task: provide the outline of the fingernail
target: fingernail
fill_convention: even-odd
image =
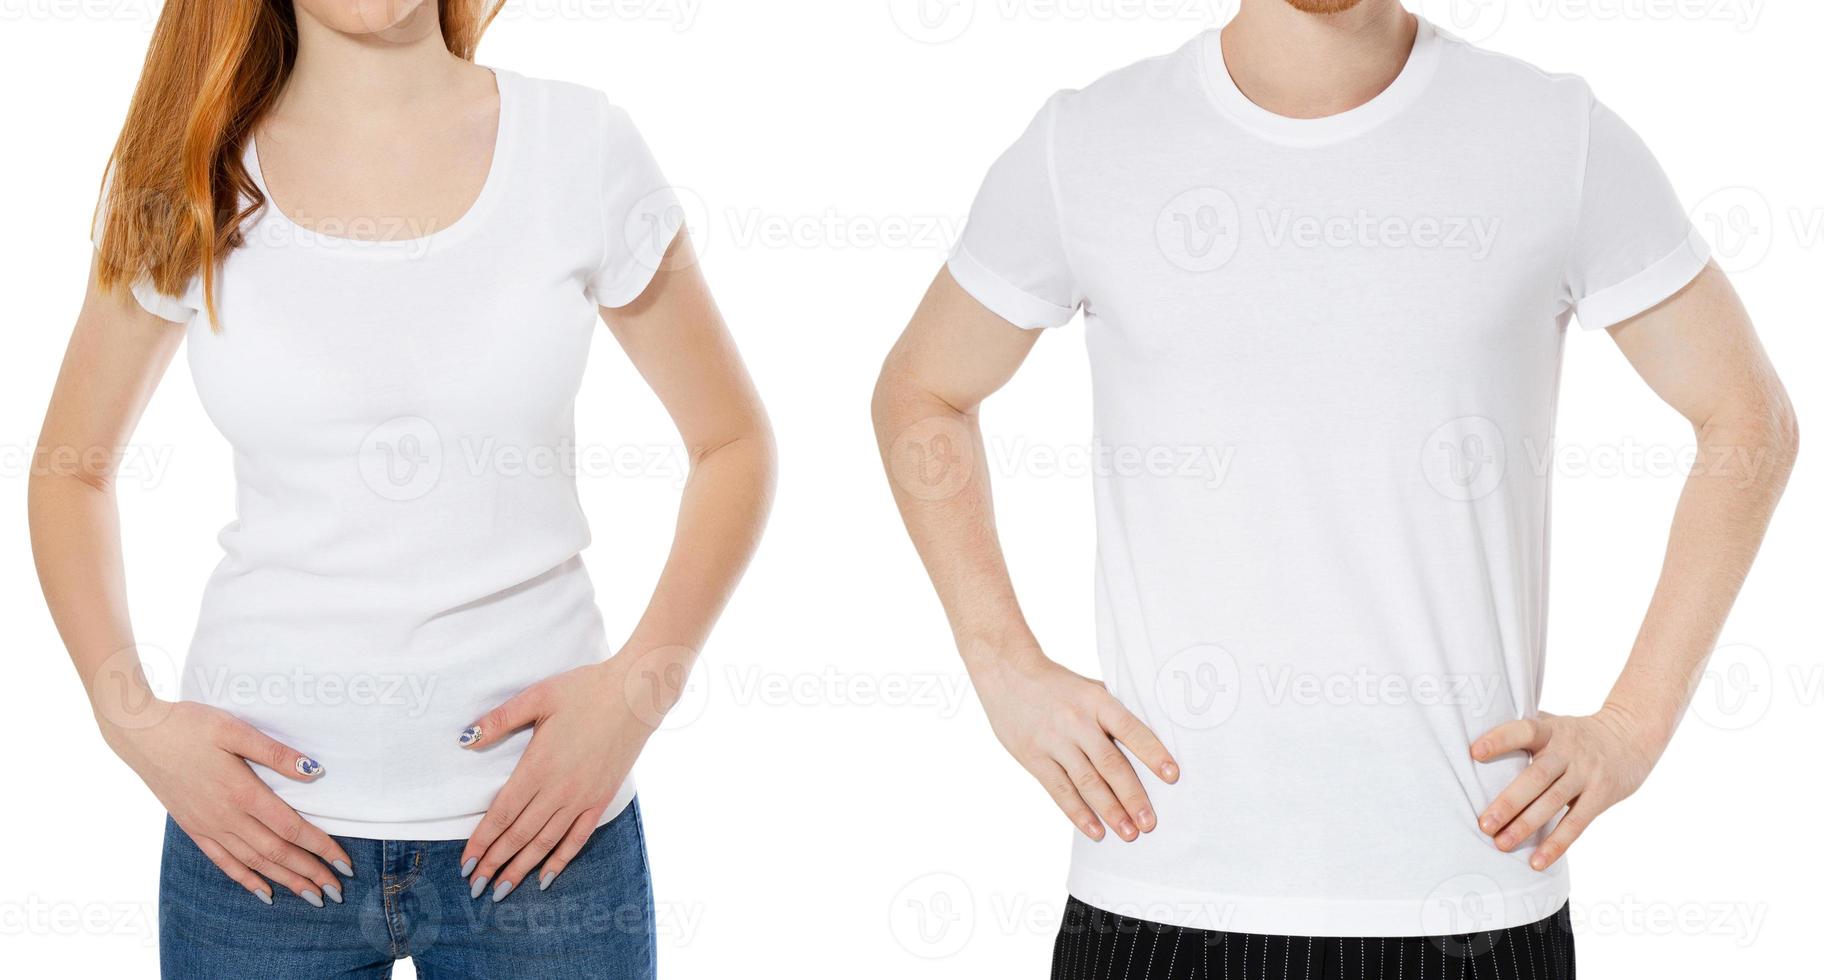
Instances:
[[[466,746],[474,744],[480,740],[482,736],[482,728],[478,725],[472,725],[464,730],[459,736],[458,740],[459,745]]]
[[[1542,855],[1535,855],[1530,862],[1532,868],[1536,871],[1541,871],[1545,869],[1547,862],[1546,858]]]
[[[301,897],[313,906],[320,909],[324,907],[324,901],[321,895],[312,891],[307,891],[301,894]]]
[[[503,900],[515,887],[515,883],[511,881],[502,881],[497,884],[492,896],[492,901],[497,903]]]
[[[472,873],[478,863],[478,858],[472,857],[463,864],[461,869],[460,876],[466,878]]]
[[[1512,837],[1507,835],[1503,835],[1496,838],[1496,844],[1501,850],[1506,850],[1512,847],[1514,842]]]
[[[1474,757],[1478,759],[1485,759],[1489,753],[1489,748],[1486,743],[1477,743],[1472,750]]]
[[[1164,779],[1168,782],[1174,782],[1179,778],[1180,772],[1178,767],[1175,763],[1167,761],[1161,768]]]
[[[332,862],[332,866],[344,877],[353,877],[352,867],[347,862],[339,860]]]
[[[321,775],[324,771],[324,767],[314,760],[307,757],[298,759],[295,768],[299,774],[306,777],[313,777]]]
[[[539,890],[543,891],[549,888],[557,875],[557,872],[547,871],[540,878]]]
[[[273,899],[270,893],[266,891],[257,891],[253,893],[261,902],[268,906],[273,905]]]
[[[1496,821],[1492,815],[1490,816],[1484,816],[1480,822],[1485,832],[1492,833],[1499,828]]]
[[[1123,838],[1137,836],[1137,832],[1130,821],[1123,821],[1119,827],[1119,832]]]
[[[471,899],[478,898],[484,890],[489,880],[488,876],[483,875],[477,877],[472,881],[470,895]]]
[[[343,897],[340,888],[334,885],[327,885],[323,887],[325,893],[335,904],[343,904]]]
[[[1155,825],[1155,817],[1153,813],[1150,809],[1142,809],[1138,815],[1139,822],[1141,827],[1150,830]]]

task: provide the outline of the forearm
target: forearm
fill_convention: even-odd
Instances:
[[[941,601],[962,656],[972,672],[993,666],[996,661],[1038,648],[1017,601],[996,528],[989,470],[977,412],[953,406],[888,368],[875,394],[873,417],[878,442],[894,497],[908,532]]]
[[[1765,401],[1722,413],[1699,428],[1699,465],[1689,476],[1676,511],[1661,577],[1625,668],[1607,700],[1606,708],[1627,718],[1660,744],[1669,741],[1691,698],[1760,545],[1796,459],[1797,435],[1790,408],[1777,390]]]
[[[777,460],[770,432],[763,420],[741,436],[692,455],[691,469],[682,497],[671,551],[648,605],[620,654],[637,658],[642,674],[670,680],[666,687],[680,686],[758,546],[772,504]]]

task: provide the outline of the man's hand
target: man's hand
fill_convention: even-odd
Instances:
[[[1638,790],[1667,746],[1666,738],[1645,731],[1612,705],[1590,716],[1564,717],[1543,714],[1536,720],[1520,720],[1501,725],[1472,743],[1471,755],[1482,764],[1516,751],[1530,752],[1533,762],[1489,806],[1478,821],[1483,832],[1493,837],[1499,850],[1513,852],[1568,807],[1568,812],[1533,855],[1529,866],[1543,872],[1559,859],[1599,815]]]
[[[1178,767],[1156,735],[1109,693],[1102,684],[1068,671],[1035,649],[1020,655],[998,658],[974,680],[995,734],[1017,761],[1040,782],[1072,823],[1092,840],[1102,840],[1107,824],[1125,842],[1156,828],[1157,820],[1133,767],[1116,743],[1126,748],[1161,779],[1173,784],[1179,776]]]

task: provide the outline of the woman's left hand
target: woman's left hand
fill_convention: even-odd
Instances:
[[[1608,706],[1591,716],[1542,716],[1503,724],[1475,741],[1470,752],[1475,761],[1485,763],[1515,751],[1531,752],[1532,762],[1481,815],[1478,826],[1505,852],[1515,851],[1568,806],[1568,811],[1530,859],[1530,867],[1542,872],[1555,863],[1601,813],[1637,791],[1666,747],[1666,740],[1645,732],[1623,712]]]
[[[659,721],[651,712],[637,709],[639,676],[620,655],[607,661],[548,678],[497,707],[458,737],[467,749],[490,747],[524,726],[534,726],[531,743],[468,842],[462,856],[462,875],[470,880],[472,899],[493,883],[493,901],[501,901],[543,862],[538,887],[546,889],[586,844]]]

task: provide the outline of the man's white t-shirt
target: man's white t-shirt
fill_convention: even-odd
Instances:
[[[375,240],[389,219],[380,216],[341,235],[295,223],[269,202],[249,223],[216,278],[219,332],[211,330],[199,282],[177,297],[135,285],[140,303],[164,318],[188,323],[187,356],[203,406],[233,446],[238,515],[219,537],[225,556],[207,585],[180,687],[183,698],[219,706],[322,763],[326,774],[307,785],[255,767],[285,801],[328,833],[378,839],[458,839],[468,836],[525,751],[530,729],[484,750],[463,749],[458,734],[488,711],[541,679],[606,658],[610,650],[580,554],[590,537],[576,492],[573,409],[601,307],[622,307],[642,294],[682,221],[677,201],[629,118],[594,90],[497,71],[501,110],[494,156],[480,196],[460,219],[431,235]],[[630,778],[602,819],[617,816],[634,792]],[[244,157],[258,181],[257,147]]]
[[[1478,50],[1421,22],[1408,65],[1387,90],[1360,108],[1318,120],[1281,118],[1248,101],[1226,72],[1218,32],[1053,99],[989,173],[948,270],[986,308],[1023,328],[1057,327],[1084,310],[1095,415],[1098,649],[1109,689],[1163,737],[1183,769],[1171,787],[1142,772],[1160,827],[1134,844],[1077,837],[1070,892],[1106,910],[1170,924],[1250,933],[1341,936],[1447,935],[1509,927],[1547,918],[1568,899],[1566,869],[1530,870],[1531,845],[1503,855],[1477,827],[1478,814],[1527,764],[1521,756],[1479,766],[1467,748],[1485,730],[1537,713],[1546,627],[1549,466],[1562,340],[1570,320],[1603,329],[1652,307],[1693,280],[1710,254],[1647,148],[1581,81]]]

